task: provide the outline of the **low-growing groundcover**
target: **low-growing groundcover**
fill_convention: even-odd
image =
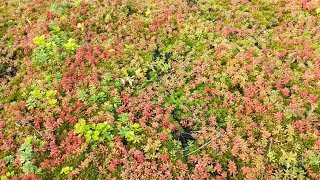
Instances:
[[[0,179],[218,179],[320,179],[320,1],[312,0],[143,0],[1,0],[0,6]]]

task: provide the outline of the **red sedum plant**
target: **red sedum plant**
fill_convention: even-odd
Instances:
[[[195,0],[160,1],[148,0],[56,0],[40,1],[3,0],[0,4],[0,179],[197,179],[320,179],[320,2],[316,0],[278,0],[274,1],[256,0],[233,0],[229,1]]]

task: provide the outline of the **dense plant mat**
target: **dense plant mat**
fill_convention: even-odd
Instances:
[[[153,0],[1,0],[0,6],[0,180],[11,179],[320,179],[320,2],[316,0],[191,0],[187,1],[177,0],[163,1]]]

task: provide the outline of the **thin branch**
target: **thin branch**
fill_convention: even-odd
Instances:
[[[212,141],[212,139],[210,140],[203,145],[197,149],[187,154],[188,155],[189,155],[204,148],[206,146]]]

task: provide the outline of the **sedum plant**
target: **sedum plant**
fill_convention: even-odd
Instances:
[[[79,135],[84,137],[87,143],[96,144],[101,143],[105,143],[109,142],[113,140],[114,136],[112,133],[113,127],[112,127],[106,123],[91,124],[87,124],[85,120],[84,119],[80,119],[78,123],[74,125],[74,132]]]
[[[319,0],[249,0],[224,1],[202,0],[158,0],[53,0],[49,1],[37,0],[4,0],[0,4],[0,179],[202,179],[320,179],[320,132],[319,128],[320,110],[320,37],[319,33],[320,19]]]
[[[39,140],[34,136],[30,136],[25,139],[23,144],[20,146],[19,151],[19,157],[20,161],[22,164],[22,170],[25,174],[30,173],[40,174],[42,170],[42,169],[35,166],[31,161],[34,157],[32,142],[35,141],[42,145],[44,145],[44,142],[40,140]]]

